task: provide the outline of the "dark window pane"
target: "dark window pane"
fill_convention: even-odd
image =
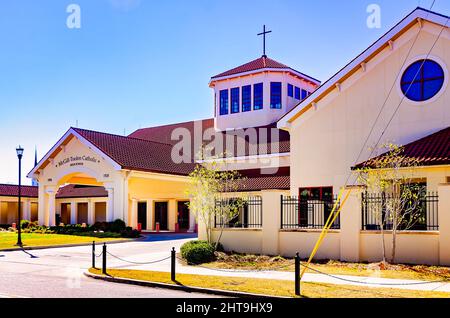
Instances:
[[[436,79],[438,80],[433,80],[424,82],[423,93],[424,91],[424,97],[423,95],[424,100],[427,100],[431,98],[437,94],[440,90],[442,88],[443,82],[441,79]]]
[[[444,81],[444,72],[441,66],[437,63],[431,60],[419,60],[408,67],[402,76],[401,83],[401,88],[406,97],[414,101],[424,101],[429,99],[436,95],[442,88]]]
[[[238,88],[232,88],[231,91],[231,113],[238,113],[240,109],[240,100],[239,102],[240,96],[240,89]]]
[[[308,97],[308,91],[307,91],[303,89],[301,91],[301,98],[302,100]]]
[[[415,83],[411,84],[405,84],[402,86],[402,90],[406,96],[410,99],[414,101],[420,101],[422,97],[420,96],[422,95],[421,90],[421,84],[419,83]]]
[[[228,90],[221,90],[220,93],[220,115],[227,115],[228,113],[228,106],[229,108],[228,102],[229,104]]]
[[[251,111],[251,85],[247,85],[249,86],[243,86],[242,89],[242,111],[244,112]]]
[[[422,61],[417,61],[409,67],[408,68],[405,72],[402,78],[402,82],[406,82],[417,81],[421,79],[421,72],[419,71]]]
[[[289,84],[288,85],[288,97],[293,97],[293,85]]]
[[[424,78],[426,79],[442,77],[444,76],[444,73],[442,69],[439,64],[436,63],[429,60],[427,61],[426,61],[423,67],[424,71]]]
[[[301,98],[301,89],[297,87],[295,87],[295,99],[300,100]]]
[[[281,109],[282,107],[281,103],[282,97],[282,83],[280,82],[271,82],[270,90],[271,96],[270,108],[275,109]]]
[[[254,110],[258,110],[263,109],[263,83],[259,83],[254,85]]]

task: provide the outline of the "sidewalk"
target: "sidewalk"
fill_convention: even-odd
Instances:
[[[426,283],[426,281],[410,280],[382,278],[374,276],[363,276],[333,275],[339,278],[331,277],[323,274],[309,273],[305,273],[301,282],[327,283],[328,284],[345,285],[362,286],[376,288],[391,288],[409,290],[434,291],[449,292],[450,298],[450,282],[436,282]],[[211,269],[203,267],[186,266],[177,261],[177,273],[215,276],[244,277],[294,281],[294,272],[276,271],[248,271]],[[170,272],[170,259],[155,264],[145,265],[139,265],[125,264],[117,260],[109,263],[108,268],[138,270],[143,270],[165,272]],[[147,261],[144,257],[136,257],[128,260],[140,262]],[[152,259],[158,259],[158,255],[162,258],[167,257],[167,253],[161,253],[161,255],[152,254]],[[341,280],[342,279],[356,281],[352,282]]]

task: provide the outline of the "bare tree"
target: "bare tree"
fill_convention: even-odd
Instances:
[[[224,229],[228,223],[239,215],[241,209],[245,203],[245,197],[231,198],[230,193],[238,191],[239,183],[243,180],[242,176],[236,171],[229,170],[225,163],[221,164],[215,159],[208,159],[199,164],[189,176],[190,181],[187,193],[191,199],[188,205],[190,209],[195,215],[198,221],[203,223],[205,227],[207,240],[210,244],[215,243],[216,250],[221,239]],[[220,232],[218,239],[213,243],[212,231],[215,226],[216,220],[219,220]]]
[[[358,167],[357,171],[359,182],[366,187],[366,198],[370,198],[370,194],[377,194],[371,198],[377,200],[369,203],[367,199],[363,204],[370,204],[370,210],[374,217],[381,234],[381,240],[383,257],[382,261],[386,263],[386,246],[385,239],[386,231],[392,233],[390,262],[395,263],[397,240],[398,231],[409,230],[419,224],[426,222],[425,217],[426,212],[421,199],[426,195],[425,190],[418,182],[415,176],[417,164],[417,160],[403,155],[404,148],[391,143],[380,146],[376,151],[385,152],[366,162],[362,167]]]

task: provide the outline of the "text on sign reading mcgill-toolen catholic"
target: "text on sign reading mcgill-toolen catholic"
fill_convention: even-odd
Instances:
[[[68,164],[71,166],[84,165],[84,162],[100,163],[100,160],[99,160],[94,157],[90,156],[86,156],[82,155],[84,156],[71,156],[64,159],[60,161],[56,164],[56,167],[60,167],[64,165]]]

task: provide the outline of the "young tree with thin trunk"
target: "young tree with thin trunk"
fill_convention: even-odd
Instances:
[[[422,204],[422,200],[426,194],[424,189],[417,181],[419,180],[415,176],[417,164],[417,159],[403,156],[404,148],[390,143],[379,146],[376,150],[384,153],[368,161],[361,167],[357,168],[358,177],[360,184],[364,185],[366,189],[366,200],[362,203],[371,205],[366,207],[373,213],[377,227],[380,232],[383,258],[381,262],[385,263],[387,258],[386,243],[385,241],[387,232],[391,233],[392,237],[391,242],[391,251],[390,262],[395,263],[398,231],[409,230],[418,224],[422,224],[427,221],[423,218],[426,212]]]
[[[236,171],[229,170],[227,164],[219,164],[217,160],[209,159],[198,165],[195,169],[189,176],[189,186],[187,190],[190,200],[188,204],[189,208],[195,215],[198,222],[202,222],[205,227],[207,241],[212,244],[217,248],[221,240],[224,228],[234,219],[238,216],[245,203],[244,196],[233,198],[229,194],[238,190],[239,184],[243,179],[240,174]],[[213,242],[212,231],[216,225],[217,220],[220,227],[220,233],[216,242]]]

